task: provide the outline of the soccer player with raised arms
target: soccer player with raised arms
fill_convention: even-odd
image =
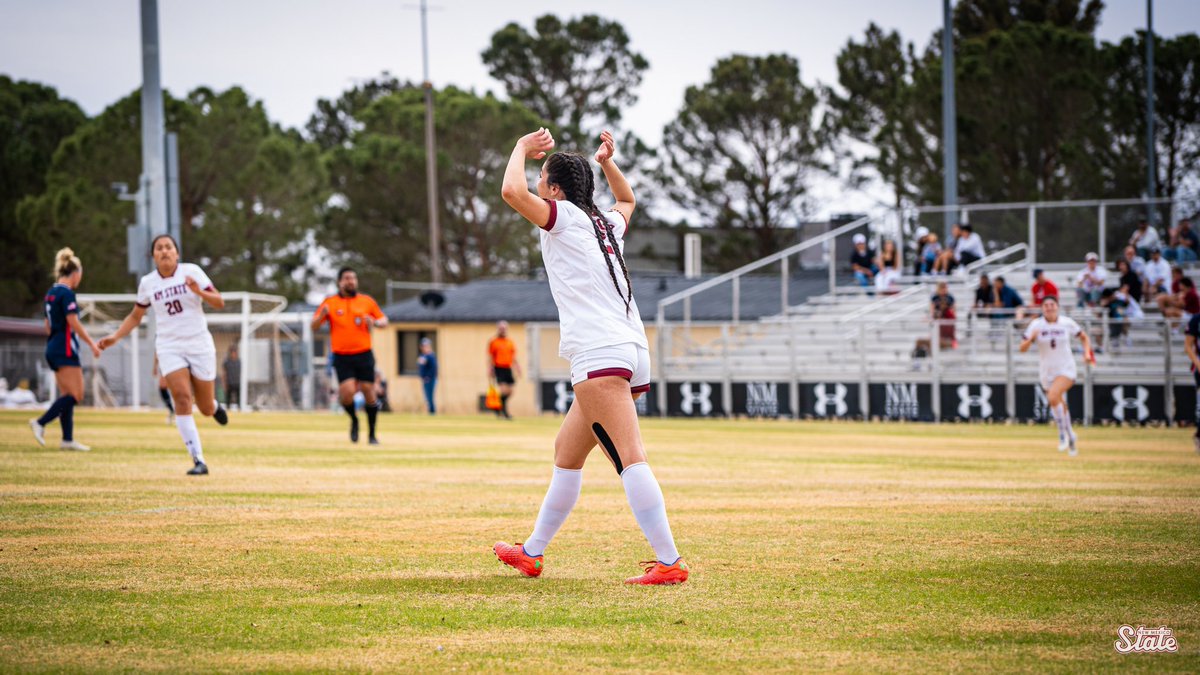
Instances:
[[[1019,348],[1022,353],[1027,352],[1035,342],[1038,346],[1040,383],[1047,396],[1051,414],[1057,425],[1059,433],[1059,451],[1068,450],[1071,457],[1077,454],[1077,439],[1072,427],[1069,408],[1066,403],[1066,394],[1077,378],[1074,356],[1071,350],[1071,337],[1078,337],[1084,348],[1085,359],[1094,364],[1095,360],[1089,336],[1073,319],[1061,315],[1057,297],[1050,295],[1042,300],[1042,316],[1032,320],[1025,332]]]
[[[224,308],[224,300],[203,269],[192,263],[181,262],[179,248],[172,235],[162,234],[153,239],[150,250],[156,269],[139,280],[136,304],[115,333],[100,340],[100,349],[107,349],[134,330],[141,322],[147,310],[152,308],[155,316],[155,346],[159,371],[166,380],[175,404],[175,423],[194,464],[187,474],[195,476],[208,474],[198,430],[193,414],[193,404],[204,416],[212,416],[221,426],[228,423],[227,413],[215,399],[216,349],[202,309],[205,303],[217,309]]]
[[[44,296],[45,321],[48,334],[45,357],[55,374],[56,384],[60,395],[42,417],[29,421],[37,443],[44,445],[45,426],[55,419],[59,420],[62,431],[61,450],[88,451],[89,447],[74,440],[73,409],[84,397],[84,383],[79,353],[79,337],[87,344],[97,358],[101,352],[78,319],[79,311],[74,292],[82,280],[82,263],[69,247],[57,251],[54,268],[56,282]]]
[[[603,212],[593,203],[594,173],[587,157],[563,152],[552,154],[542,166],[535,194],[529,191],[525,171],[526,159],[543,159],[555,146],[549,130],[541,129],[519,139],[510,156],[503,180],[502,197],[511,207],[539,228],[540,244],[552,293],[560,316],[560,355],[569,361],[575,397],[555,440],[554,467],[551,482],[530,536],[521,544],[495,543],[494,551],[499,559],[527,576],[539,576],[544,569],[544,551],[573,508],[580,493],[583,464],[598,441],[621,477],[628,501],[638,523],[655,553],[656,561],[646,563],[645,574],[625,580],[632,584],[677,584],[688,580],[688,569],[675,546],[659,484],[646,461],[634,400],[649,390],[651,376],[648,343],[633,294],[622,251],[623,239],[636,205],[633,191],[613,160],[614,142],[610,132],[604,132],[595,156],[617,202],[612,210]]]

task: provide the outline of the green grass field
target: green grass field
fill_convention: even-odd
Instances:
[[[160,415],[85,411],[77,415],[77,435],[93,452],[67,453],[35,446],[25,424],[29,413],[0,412],[0,671],[217,670],[605,671],[984,670],[1197,672],[1200,668],[1200,461],[1185,430],[1083,429],[1078,459],[1057,452],[1049,428],[952,425],[646,421],[644,435],[691,578],[683,587],[633,588],[620,583],[652,554],[628,510],[619,480],[603,457],[592,456],[579,504],[548,552],[546,571],[540,579],[523,579],[496,561],[489,548],[496,539],[520,540],[528,534],[548,480],[557,419],[381,417],[381,448],[347,443],[344,417],[325,413],[234,415],[228,428],[200,423],[212,475],[187,479],[188,460],[176,432]],[[1181,644],[1177,654],[1118,655],[1113,647],[1120,624],[1170,626]]]

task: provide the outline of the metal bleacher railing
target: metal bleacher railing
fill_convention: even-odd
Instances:
[[[678,414],[679,387],[698,382],[714,390],[717,413],[738,414],[747,387],[769,382],[787,390],[781,415],[810,416],[814,392],[837,391],[851,400],[837,416],[888,416],[878,395],[880,386],[919,386],[926,418],[952,419],[958,409],[970,413],[961,417],[1028,418],[1029,398],[1037,398],[1037,356],[1015,352],[1025,322],[968,308],[980,273],[1011,276],[1008,284],[1028,299],[1031,268],[1041,266],[1062,291],[1064,312],[1074,316],[1101,347],[1097,369],[1080,363],[1076,414],[1087,422],[1123,418],[1126,413],[1137,420],[1191,418],[1187,403],[1175,400],[1192,388],[1177,321],[1169,322],[1149,307],[1145,319],[1115,322],[1097,308],[1074,308],[1073,278],[1087,252],[1114,253],[1149,207],[1161,213],[1159,222],[1174,217],[1176,206],[1167,200],[1107,200],[1103,201],[956,206],[987,242],[989,255],[953,276],[934,278],[903,277],[899,292],[877,295],[850,282],[847,266],[837,257],[838,240],[862,231],[876,239],[912,230],[928,215],[940,226],[944,207],[913,209],[855,221],[660,301],[656,313],[656,412]],[[789,258],[817,245],[823,247],[829,270],[829,290],[794,306],[787,301]],[[749,321],[739,313],[741,279],[778,262],[780,277],[779,313]],[[730,322],[692,322],[690,301],[727,283],[732,289],[733,314]],[[935,322],[929,317],[929,300],[935,281],[946,281],[960,301],[957,321]],[[988,400],[976,409],[961,402]],[[1145,415],[1147,399],[1157,412]]]

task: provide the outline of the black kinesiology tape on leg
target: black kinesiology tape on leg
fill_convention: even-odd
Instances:
[[[593,432],[608,455],[613,463],[618,475],[621,475],[623,471],[623,466],[614,444],[609,436],[600,423],[593,423],[592,428]]]

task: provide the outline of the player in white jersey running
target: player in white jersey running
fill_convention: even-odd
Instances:
[[[175,404],[175,423],[194,463],[187,475],[206,475],[208,471],[192,410],[193,404],[206,416],[210,416],[223,426],[229,421],[226,412],[215,400],[216,350],[203,311],[203,302],[217,309],[224,308],[224,300],[203,270],[198,265],[180,262],[178,246],[172,236],[163,234],[152,240],[151,251],[156,270],[140,278],[135,306],[115,333],[100,340],[99,346],[105,350],[127,335],[140,324],[147,309],[153,307],[156,321],[155,343],[159,371],[166,380]]]
[[[1038,348],[1040,383],[1047,396],[1051,415],[1056,422],[1059,434],[1059,451],[1068,450],[1071,457],[1077,454],[1077,438],[1072,428],[1070,412],[1066,402],[1067,393],[1077,379],[1075,359],[1071,347],[1071,337],[1078,337],[1083,346],[1085,359],[1095,365],[1095,360],[1090,339],[1086,332],[1070,317],[1060,316],[1059,300],[1054,296],[1046,296],[1042,302],[1042,316],[1032,320],[1025,332],[1019,348],[1023,354],[1036,342]]]
[[[649,390],[650,372],[648,345],[622,253],[623,239],[635,207],[634,193],[613,159],[614,141],[606,130],[595,156],[617,202],[613,209],[603,213],[593,204],[594,174],[587,157],[566,153],[552,154],[542,167],[536,194],[529,192],[525,171],[526,159],[542,159],[555,145],[549,130],[540,129],[521,138],[513,149],[504,175],[502,195],[508,205],[541,229],[540,244],[552,293],[560,316],[560,355],[569,360],[575,397],[556,438],[553,476],[533,529],[523,545],[498,542],[493,548],[499,559],[529,577],[542,574],[544,551],[578,500],[584,462],[598,441],[619,474],[635,518],[655,552],[656,560],[646,563],[645,574],[625,580],[632,584],[678,584],[687,580],[688,570],[675,546],[659,484],[646,461],[634,400]]]

